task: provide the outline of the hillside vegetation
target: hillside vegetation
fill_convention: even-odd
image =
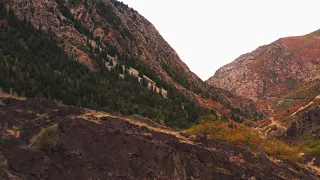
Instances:
[[[49,32],[34,28],[27,20],[19,21],[12,10],[7,11],[3,8],[0,13],[0,22],[1,27],[0,32],[0,86],[5,92],[16,93],[21,96],[51,99],[61,101],[66,104],[101,110],[111,112],[118,112],[126,115],[133,114],[139,114],[153,119],[166,125],[180,128],[187,127],[194,123],[198,116],[209,111],[202,108],[194,102],[185,97],[181,92],[170,86],[163,81],[158,80],[168,91],[168,98],[148,88],[146,83],[139,83],[138,78],[131,75],[127,71],[123,71],[122,65],[130,65],[133,61],[135,66],[150,77],[157,77],[154,73],[146,68],[137,61],[126,58],[111,70],[105,67],[105,61],[107,54],[113,54],[108,51],[97,51],[93,48],[87,52],[94,61],[93,63],[96,69],[92,71],[84,65],[80,64],[71,56],[65,53],[62,47],[58,46],[58,43]],[[118,77],[121,73],[125,74],[124,78]]]
[[[298,146],[291,146],[279,140],[273,139],[268,139],[259,134],[258,132],[249,127],[242,124],[218,120],[214,117],[206,117],[201,119],[199,124],[194,126],[186,131],[192,134],[198,136],[207,136],[208,139],[217,139],[224,140],[228,142],[234,143],[256,149],[259,149],[271,155],[283,160],[289,160],[293,162],[297,162],[302,160],[301,156],[298,154],[302,152]]]

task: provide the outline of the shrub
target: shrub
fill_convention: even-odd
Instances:
[[[217,120],[209,122],[211,121],[204,120],[199,124],[194,126],[187,130],[188,133],[198,136],[203,135],[207,135],[209,139],[220,139],[225,141],[242,145],[252,148],[259,148],[264,151],[268,154],[273,155],[282,160],[287,160],[295,162],[300,160],[299,152],[299,148],[295,146],[290,146],[279,140],[270,140],[265,138],[260,135],[254,130],[242,124],[235,125],[231,123]]]
[[[303,178],[303,180],[306,176],[306,175],[303,170],[300,169],[300,170],[296,172],[296,174],[299,178]]]
[[[5,157],[1,151],[0,154],[0,167],[5,166],[7,162],[7,161]]]
[[[320,157],[320,140],[308,140],[303,143],[299,145],[300,149],[307,154],[311,156],[318,157]]]
[[[227,169],[219,167],[218,167],[215,169],[218,174],[229,175],[230,175],[230,173]]]
[[[32,138],[31,143],[36,145],[39,150],[42,150],[48,153],[51,152],[52,149],[55,149],[58,138],[57,130],[58,126],[58,124],[55,124],[43,129],[42,129],[40,133],[34,137]]]
[[[299,160],[302,158],[299,156],[300,150],[297,146],[290,146],[279,140],[267,140],[269,141],[265,141],[262,147],[268,153],[276,156],[277,158],[294,162],[300,161]]]

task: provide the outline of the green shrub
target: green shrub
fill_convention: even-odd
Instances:
[[[34,137],[32,138],[31,142],[32,144],[36,144],[36,147],[40,150],[42,150],[48,153],[52,151],[51,150],[56,148],[56,144],[58,139],[57,128],[58,128],[58,124],[55,124],[43,129],[42,129],[40,133]]]
[[[305,178],[306,176],[306,175],[303,170],[300,169],[300,170],[296,172],[296,175],[300,178]]]
[[[306,140],[305,142],[299,145],[302,151],[307,154],[314,157],[320,157],[320,141],[318,140]]]
[[[5,157],[1,151],[0,154],[0,167],[5,166],[7,163],[7,161]]]

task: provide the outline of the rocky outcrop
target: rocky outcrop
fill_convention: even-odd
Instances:
[[[0,106],[0,156],[0,179],[310,179],[315,179],[319,178],[306,169],[291,163],[272,161],[264,154],[260,152],[254,152],[246,148],[232,145],[221,141],[208,141],[204,146],[200,141],[174,130],[167,129],[152,123],[143,123],[148,120],[133,119],[79,108],[62,106],[51,101],[31,99],[23,100],[10,99],[4,98]],[[49,151],[42,151],[32,144],[32,140],[41,130],[53,124],[58,124],[56,146]]]
[[[243,97],[255,100],[269,99],[281,97],[285,95],[302,84],[307,83],[320,78],[319,69],[320,71],[320,46],[319,33],[314,32],[305,36],[282,38],[268,45],[262,46],[250,53],[241,56],[231,63],[219,69],[214,76],[207,80],[207,84],[227,90]]]
[[[319,131],[320,133],[320,101],[318,101],[318,105],[316,105],[302,113],[286,132],[285,136],[289,139],[297,140],[302,137],[310,135],[315,137],[313,138],[320,140]]]

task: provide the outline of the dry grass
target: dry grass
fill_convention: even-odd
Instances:
[[[15,99],[24,100],[27,98],[19,96],[14,93],[11,93],[11,94],[3,92],[1,88],[0,89],[0,98],[11,98]]]
[[[45,119],[49,118],[49,115],[47,114],[41,114],[37,113],[36,116],[41,119]]]
[[[219,167],[215,168],[215,169],[218,174],[229,175],[230,175],[230,173],[227,169]]]
[[[176,137],[181,141],[179,142],[190,144],[194,144],[194,142],[187,138],[181,135],[181,131],[176,131],[165,127],[161,125],[156,126],[158,127],[151,126],[147,124],[133,118],[130,118],[122,116],[115,115],[108,113],[90,110],[88,110],[86,114],[72,117],[73,118],[79,118],[93,122],[99,124],[101,124],[100,118],[107,117],[111,118],[115,118],[120,119],[126,121],[131,124],[136,125],[142,128],[147,128],[147,129],[172,135]]]
[[[15,136],[17,138],[21,137],[20,136],[20,131],[19,130],[11,129],[7,129],[5,130],[7,135]]]
[[[152,138],[152,134],[150,133],[143,133],[143,136],[150,138]]]

